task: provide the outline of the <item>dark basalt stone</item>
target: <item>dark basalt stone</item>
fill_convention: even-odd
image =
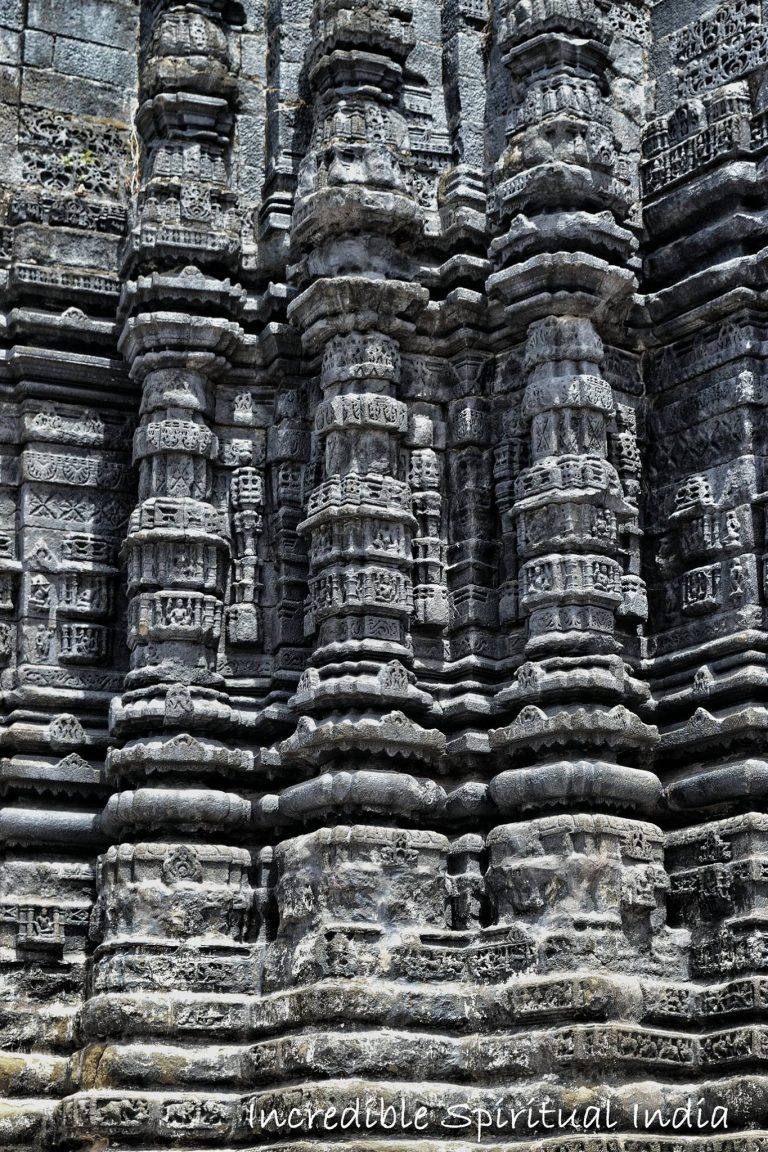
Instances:
[[[0,0],[0,309],[0,1152],[25,1149],[371,1148],[458,1152],[481,1143],[567,1152],[656,1152],[761,1152],[765,1145],[768,978],[768,640],[766,606],[768,20],[760,1],[608,0],[67,0]]]

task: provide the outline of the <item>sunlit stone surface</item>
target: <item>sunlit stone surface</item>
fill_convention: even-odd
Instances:
[[[0,690],[0,1152],[250,1149],[457,1152],[478,1145],[590,1152],[762,1151],[768,1138],[768,677],[765,617],[768,216],[768,29],[759,0],[660,0],[301,0],[0,0]]]

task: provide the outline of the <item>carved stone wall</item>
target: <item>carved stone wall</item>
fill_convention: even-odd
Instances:
[[[768,6],[750,0],[350,0],[0,0],[0,1152],[248,1148],[461,1151],[480,1143],[564,1152],[762,1152],[768,1145],[768,303]]]

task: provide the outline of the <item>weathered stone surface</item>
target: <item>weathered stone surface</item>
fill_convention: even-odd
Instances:
[[[768,644],[766,640],[768,11],[756,0],[289,0],[0,0],[0,1149],[339,1148],[459,1152],[476,1145],[576,1152],[764,1152],[768,1093]]]

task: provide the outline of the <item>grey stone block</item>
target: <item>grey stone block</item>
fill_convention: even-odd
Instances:
[[[48,33],[27,29],[23,35],[23,58],[25,64],[44,69],[50,68],[53,61],[54,37]]]
[[[136,61],[134,52],[95,44],[84,48],[82,41],[72,39],[59,35],[56,39],[53,61],[54,70],[69,77],[85,77],[124,90],[135,83],[136,71]]]
[[[561,1152],[765,1152],[768,913],[766,590],[768,28],[758,0],[709,5],[693,0],[189,0],[0,0],[0,989],[1,1149],[247,1148]],[[322,1128],[326,1109],[359,1116],[347,1127]]]
[[[27,27],[81,40],[85,45],[101,44],[129,50],[135,46],[138,24],[138,10],[136,5],[115,0],[68,0],[65,4],[59,0],[28,0]]]
[[[0,27],[0,64],[18,66],[20,62],[20,51],[21,37],[20,33],[12,29]]]
[[[24,0],[0,0],[0,25],[19,31],[24,27]]]
[[[75,108],[84,116],[108,120],[123,120],[126,111],[124,93],[96,81],[51,70],[28,67],[24,69],[21,93],[22,103],[32,106],[70,113]]]

